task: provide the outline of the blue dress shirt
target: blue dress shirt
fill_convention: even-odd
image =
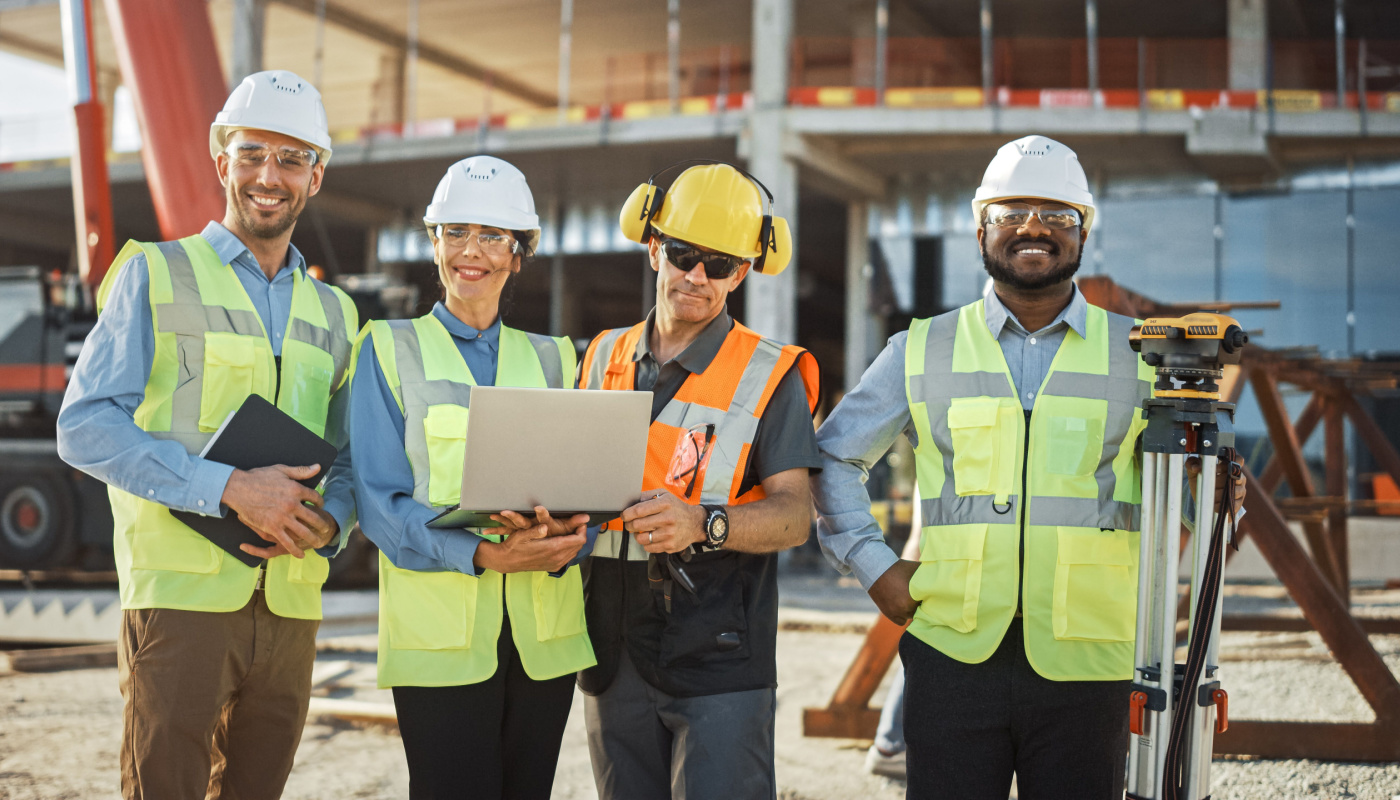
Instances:
[[[849,393],[823,423],[817,434],[824,469],[812,477],[813,500],[819,513],[818,536],[820,546],[829,559],[844,575],[853,572],[867,591],[899,557],[884,541],[883,533],[870,511],[870,499],[864,487],[869,471],[901,433],[918,445],[905,391],[905,356],[908,332],[903,330],[890,338],[887,345],[865,373],[856,389]],[[1068,329],[1083,337],[1087,322],[1087,302],[1076,285],[1070,302],[1050,324],[1036,332],[1027,332],[989,287],[985,296],[985,323],[999,343],[1024,409],[1030,410]]]
[[[222,516],[221,497],[234,468],[191,455],[178,442],[154,439],[134,423],[134,414],[145,395],[155,352],[146,257],[142,252],[120,266],[105,308],[86,340],[71,377],[57,423],[58,455],[67,463],[110,485],[173,509]],[[291,307],[295,271],[305,271],[304,257],[291,245],[284,264],[270,281],[253,255],[234,234],[217,222],[210,222],[200,234],[224,263],[230,264],[268,332],[274,355],[280,355]],[[331,397],[325,437],[341,451],[325,482],[325,509],[337,522],[343,535],[355,522],[350,448],[346,446],[346,416],[349,393],[344,386]],[[336,554],[346,538],[318,550],[324,557]]]
[[[426,526],[439,512],[413,499],[414,481],[404,444],[405,420],[368,339],[361,347],[353,381],[349,415],[352,447],[357,463],[374,464],[375,469],[358,471],[354,477],[362,530],[397,568],[419,571],[451,571],[477,576],[474,558],[481,539],[476,530],[433,529]],[[500,329],[499,317],[489,328],[480,331],[460,321],[439,301],[430,313],[446,327],[478,386],[493,386],[497,371]],[[589,542],[571,563],[577,563],[589,554],[597,529],[588,529]]]

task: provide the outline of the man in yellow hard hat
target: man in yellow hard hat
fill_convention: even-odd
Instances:
[[[652,179],[634,191],[619,215],[624,235],[647,246],[647,259],[657,275],[657,305],[646,321],[600,334],[589,347],[580,371],[582,388],[654,392],[642,500],[602,531],[584,568],[586,615],[598,665],[580,673],[589,743],[600,799],[667,797],[771,800],[776,794],[773,760],[777,597],[775,553],[806,541],[810,516],[809,473],[820,465],[811,419],[820,390],[816,361],[805,349],[768,340],[730,318],[725,301],[751,271],[775,275],[789,260],[790,236],[786,221],[765,211],[761,184],[731,165],[708,162],[685,169],[665,191]]]
[[[1095,215],[1095,204],[1076,154],[1065,145],[1042,136],[1025,136],[1000,148],[973,200],[977,239],[991,283],[983,299],[932,319],[917,320],[895,337],[818,431],[824,468],[814,481],[821,547],[842,571],[854,573],[887,618],[909,626],[899,645],[905,672],[904,729],[910,799],[1005,800],[1015,774],[1021,796],[1067,800],[1122,799],[1128,739],[1128,696],[1134,665],[1141,476],[1138,437],[1146,424],[1140,403],[1151,395],[1154,374],[1128,345],[1133,320],[1089,305],[1072,280]],[[922,522],[918,560],[902,560],[884,543],[863,485],[865,474],[900,434],[914,444]]]
[[[251,74],[233,92],[210,128],[211,176],[225,186],[226,215],[194,236],[171,242],[127,243],[99,289],[100,316],[77,361],[58,421],[58,452],[67,462],[109,484],[122,609],[118,654],[124,721],[120,761],[123,798],[276,798],[290,772],[307,711],[327,558],[337,552],[355,519],[348,454],[331,471],[323,496],[300,483],[332,465],[296,464],[244,471],[201,458],[202,447],[249,395],[259,394],[346,453],[342,423],[349,391],[342,389],[359,320],[347,295],[313,278],[290,238],[299,213],[320,187],[331,144],[319,91],[289,71]],[[171,509],[214,516],[235,515],[267,541],[265,546],[242,545],[254,567],[224,551],[171,514]]]

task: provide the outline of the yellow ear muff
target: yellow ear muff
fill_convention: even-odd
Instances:
[[[775,216],[771,218],[771,229],[768,235],[768,242],[762,244],[766,252],[762,267],[761,273],[768,276],[780,274],[789,264],[792,254],[792,240],[790,228],[785,218]]]
[[[657,192],[655,184],[647,183],[638,186],[631,194],[622,207],[619,216],[619,225],[624,236],[630,241],[646,244],[650,219],[656,210],[651,207]]]

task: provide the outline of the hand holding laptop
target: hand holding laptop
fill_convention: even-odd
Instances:
[[[585,524],[588,519],[588,514],[577,514],[567,520],[554,520],[543,506],[536,506],[533,521],[514,511],[505,511],[491,517],[501,524],[501,528],[492,532],[505,534],[501,542],[482,541],[478,546],[475,563],[478,568],[490,569],[503,574],[530,571],[556,572],[564,568],[578,553],[586,542]]]

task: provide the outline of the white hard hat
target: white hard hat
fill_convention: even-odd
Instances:
[[[526,253],[534,253],[540,238],[540,225],[532,194],[525,177],[518,168],[503,160],[491,156],[479,155],[462,160],[451,165],[439,183],[424,216],[424,224],[431,231],[435,226],[445,224],[474,224],[524,232]]]
[[[215,157],[226,147],[228,136],[234,131],[244,129],[264,130],[282,134],[301,140],[317,151],[320,163],[329,163],[332,152],[326,113],[318,90],[295,74],[285,70],[269,70],[248,75],[232,92],[210,128],[210,152]]]
[[[1030,135],[1003,145],[989,164],[972,203],[974,218],[980,223],[986,205],[995,201],[1016,198],[1037,198],[1058,201],[1077,208],[1081,213],[1083,231],[1089,232],[1095,217],[1095,206],[1085,173],[1074,151],[1061,143],[1040,135]]]

